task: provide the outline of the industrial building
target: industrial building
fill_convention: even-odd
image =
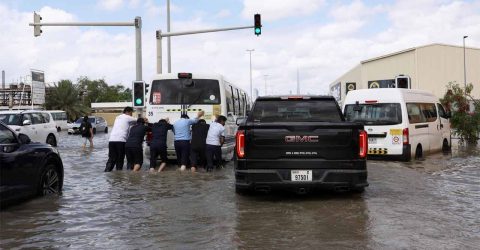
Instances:
[[[330,90],[330,94],[334,96],[341,105],[348,91],[356,89],[375,88],[388,88],[395,87],[396,77],[409,78],[411,89],[421,89],[431,92],[439,98],[442,98],[446,92],[446,86],[451,82],[455,82],[464,85],[464,47],[444,44],[432,44],[423,46],[416,47],[381,56],[362,61],[356,66],[334,81],[329,86]],[[475,99],[480,99],[480,48],[465,47],[465,51],[466,79],[467,83],[472,83],[474,87],[472,94]]]

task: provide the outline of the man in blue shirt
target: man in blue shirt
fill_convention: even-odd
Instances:
[[[199,111],[196,118],[190,120],[187,114],[182,114],[180,119],[176,121],[173,125],[174,137],[174,145],[176,153],[177,158],[177,162],[181,165],[180,170],[183,172],[188,164],[189,155],[190,151],[190,143],[191,137],[190,126],[198,122],[198,119],[204,115],[204,111]]]

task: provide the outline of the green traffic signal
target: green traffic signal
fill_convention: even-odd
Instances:
[[[255,35],[257,35],[257,36],[261,34],[261,28],[255,28]]]
[[[142,103],[142,102],[141,98],[137,98],[135,101],[135,102],[137,105],[141,105]]]

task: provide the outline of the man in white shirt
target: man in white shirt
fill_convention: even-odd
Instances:
[[[224,126],[227,118],[221,115],[217,117],[216,121],[212,122],[210,125],[206,139],[206,154],[207,164],[206,168],[208,172],[213,170],[214,160],[221,164],[222,156],[221,147],[224,142],[225,136],[224,132],[225,130]]]
[[[114,166],[117,170],[122,170],[125,156],[125,145],[127,138],[130,125],[135,124],[138,119],[132,118],[133,111],[133,107],[126,107],[121,115],[117,116],[110,134],[109,141],[109,147],[108,160],[106,164],[105,172],[109,172],[113,170]]]

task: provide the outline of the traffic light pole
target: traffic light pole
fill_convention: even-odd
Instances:
[[[142,57],[141,34],[141,25],[142,27],[141,17],[137,16],[133,22],[54,22],[47,22],[41,23],[41,17],[36,13],[34,13],[34,23],[30,23],[29,26],[34,26],[34,36],[40,36],[42,32],[40,28],[43,26],[135,26],[135,39],[136,61],[136,81],[142,81]],[[137,107],[136,110],[140,118],[143,112],[143,108]]]
[[[210,29],[191,31],[176,32],[172,32],[162,33],[160,29],[156,31],[157,47],[157,74],[162,74],[162,38],[165,37],[179,36],[186,35],[194,34],[207,33],[225,31],[256,28],[253,24],[249,26],[245,26],[233,27],[214,29]]]

